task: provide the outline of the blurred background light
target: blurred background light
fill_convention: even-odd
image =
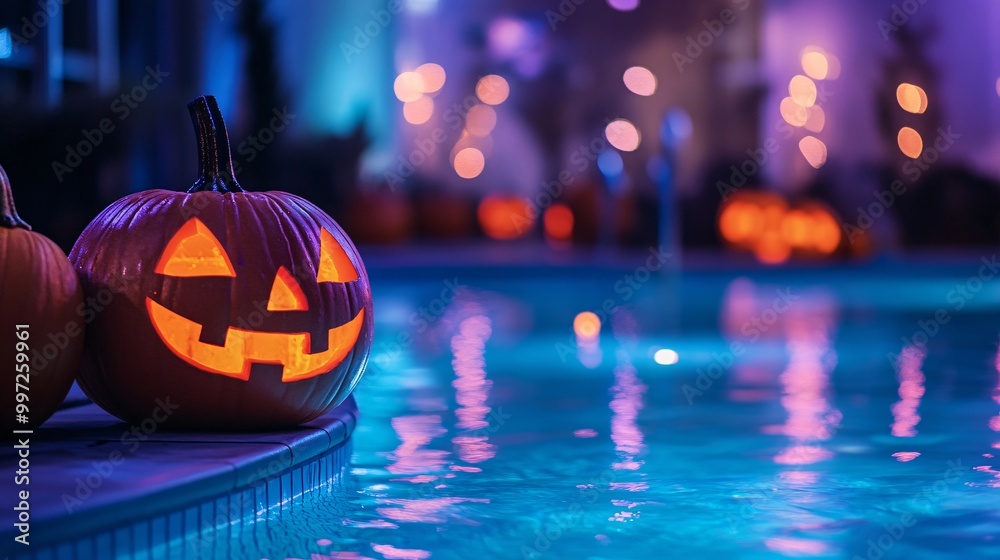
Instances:
[[[808,109],[797,103],[790,97],[786,97],[781,101],[779,109],[782,117],[788,124],[797,127],[802,127],[808,120]]]
[[[506,79],[498,75],[488,75],[481,78],[478,82],[476,88],[476,94],[480,101],[489,105],[501,105],[508,97],[510,92],[508,83]]]
[[[812,46],[805,49],[801,58],[801,63],[803,70],[807,76],[813,79],[820,80],[826,79],[829,73],[829,63],[826,55],[817,47]]]
[[[484,137],[490,134],[493,130],[497,121],[496,111],[489,105],[480,104],[471,108],[467,114],[466,119],[466,129],[471,135],[479,137]]]
[[[645,96],[651,96],[656,92],[657,86],[657,80],[653,73],[647,68],[639,66],[635,66],[626,70],[623,76],[623,80],[628,90],[638,95]]]
[[[620,150],[626,152],[630,152],[634,151],[639,147],[640,141],[640,136],[638,131],[634,124],[625,119],[617,119],[608,124],[605,129],[605,134],[608,141],[611,145]]]
[[[923,88],[909,83],[903,83],[898,86],[896,93],[897,100],[901,108],[908,112],[916,114],[921,114],[926,111],[928,104],[927,94]]]
[[[660,348],[654,354],[654,361],[660,365],[672,365],[678,363],[679,359],[679,356],[677,352],[671,349],[665,348]]]
[[[921,154],[923,150],[923,141],[921,135],[914,129],[910,127],[902,127],[899,132],[897,138],[898,146],[902,153],[908,157],[914,159],[918,158]]]
[[[599,154],[597,162],[599,170],[605,177],[614,178],[619,177],[622,173],[624,169],[624,165],[621,156],[616,150],[610,149],[606,149]]]
[[[822,132],[825,126],[826,119],[824,110],[818,104],[806,109],[807,113],[806,121],[803,126],[809,131],[817,133]]]
[[[435,63],[424,63],[413,71],[420,76],[422,82],[420,91],[423,93],[433,93],[437,92],[444,86],[446,79],[446,73],[443,67]]]
[[[485,164],[485,159],[483,154],[478,148],[463,148],[455,155],[454,164],[454,168],[459,177],[466,179],[471,179],[479,176],[483,171]]]
[[[796,75],[790,80],[789,87],[789,94],[794,102],[803,107],[810,107],[815,104],[817,97],[817,89],[815,83],[809,78],[803,75]]]
[[[418,99],[404,103],[403,110],[404,118],[408,123],[416,125],[423,124],[430,120],[433,115],[434,109],[434,104],[433,99],[425,95],[421,95]]]
[[[823,166],[827,160],[827,147],[822,141],[812,136],[806,136],[800,140],[799,145],[800,151],[811,167],[818,169]]]
[[[581,339],[592,340],[597,338],[600,333],[602,324],[600,319],[595,313],[588,311],[584,311],[575,316],[573,323],[573,329],[575,334]]]
[[[0,29],[0,59],[4,59],[8,58],[12,55],[13,49],[12,39],[10,29],[6,27]]]
[[[426,88],[422,76],[416,72],[408,71],[398,75],[394,82],[393,88],[396,96],[400,101],[407,102],[415,101],[422,97]]]
[[[608,5],[613,8],[619,11],[632,11],[638,8],[640,1],[638,0],[607,0]]]
[[[489,195],[483,199],[479,205],[477,213],[480,226],[488,237],[499,240],[510,240],[525,236],[531,231],[534,221],[534,214],[527,202],[520,198],[511,196]]]
[[[574,224],[574,218],[572,210],[564,204],[559,203],[555,203],[545,210],[543,218],[543,223],[546,236],[552,240],[563,241],[568,241],[572,237]]]

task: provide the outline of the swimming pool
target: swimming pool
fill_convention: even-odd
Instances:
[[[290,512],[262,516],[190,557],[275,558],[856,558],[971,558],[1000,556],[1000,458],[1000,383],[997,339],[1000,328],[1000,283],[992,283],[991,269],[974,260],[952,266],[888,266],[781,271],[702,271],[679,276],[638,274],[630,268],[376,270],[372,273],[378,316],[372,364],[356,394],[361,415],[333,492],[316,493]],[[589,309],[602,322],[597,338],[574,335],[574,317]]]

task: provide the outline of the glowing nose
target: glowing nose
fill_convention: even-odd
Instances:
[[[301,311],[308,310],[308,302],[301,288],[298,283],[289,271],[284,267],[280,267],[276,275],[271,291],[267,308],[268,311]]]

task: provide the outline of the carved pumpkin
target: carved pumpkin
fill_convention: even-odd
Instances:
[[[186,193],[152,190],[128,196],[111,205],[86,228],[69,256],[81,277],[87,296],[104,291],[114,294],[93,322],[79,379],[82,388],[94,401],[123,420],[140,422],[162,403],[172,405],[168,426],[207,429],[264,429],[290,426],[311,420],[341,403],[355,387],[367,362],[372,336],[372,303],[368,278],[357,251],[342,229],[323,211],[302,198],[282,192],[245,192],[234,177],[227,133],[214,97],[200,97],[189,105],[198,140],[201,176]]]
[[[4,343],[0,345],[0,362],[7,373],[4,383],[8,385],[4,420],[5,434],[10,435],[12,430],[31,429],[41,424],[54,413],[65,398],[72,384],[83,345],[83,302],[80,284],[65,254],[54,242],[35,232],[16,213],[7,174],[0,167],[0,327],[4,332]],[[17,420],[21,413],[28,419],[23,423]],[[16,325],[27,325],[27,329],[17,329]],[[28,389],[15,388],[18,383]],[[17,393],[26,395],[18,400]]]

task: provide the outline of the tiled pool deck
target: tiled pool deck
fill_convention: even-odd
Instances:
[[[6,452],[0,462],[5,473],[0,484],[4,498],[1,557],[41,559],[72,558],[101,560],[121,556],[158,558],[167,550],[226,543],[226,534],[272,510],[284,508],[307,493],[328,490],[346,462],[345,443],[356,425],[358,412],[353,397],[332,412],[296,429],[264,433],[224,433],[172,432],[159,429],[155,423],[134,427],[124,423],[90,403],[61,410],[30,436],[30,485],[16,485],[14,473],[18,470],[18,455]],[[29,490],[30,546],[19,545],[13,540],[19,533],[14,516],[20,490]],[[202,556],[195,551],[187,554],[194,558]]]

